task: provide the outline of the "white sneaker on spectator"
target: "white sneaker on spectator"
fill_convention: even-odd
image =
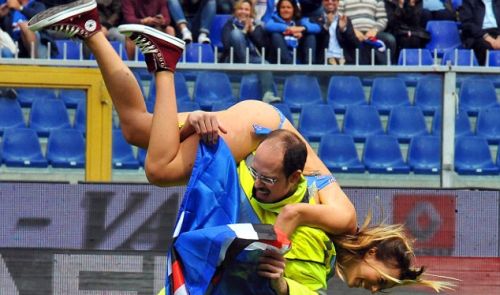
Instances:
[[[211,43],[211,41],[207,35],[206,33],[200,33],[198,37],[198,43],[202,43],[209,44]]]
[[[182,40],[186,42],[187,43],[191,43],[193,39],[191,31],[187,28],[184,28],[181,32],[182,36]]]
[[[281,101],[281,98],[277,96],[272,92],[274,91],[266,91],[263,96],[262,99],[264,102],[269,103],[276,103]]]

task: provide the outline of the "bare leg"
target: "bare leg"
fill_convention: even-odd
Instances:
[[[120,123],[124,136],[129,143],[147,149],[149,140],[152,122],[152,115],[147,112],[143,97],[138,83],[135,77],[131,71],[124,63],[112,47],[102,32],[99,32],[84,40],[86,44],[94,54],[104,80],[120,119]]]

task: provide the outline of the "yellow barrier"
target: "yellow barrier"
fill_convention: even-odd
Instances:
[[[37,66],[26,66],[0,65],[0,86],[5,87],[31,87],[87,89],[86,152],[85,181],[100,182],[107,182],[111,180],[111,161],[112,137],[111,133],[112,127],[112,103],[99,70],[95,68],[69,68]]]

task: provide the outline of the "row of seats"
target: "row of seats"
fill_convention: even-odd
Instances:
[[[396,136],[387,135],[379,135],[367,137],[361,160],[359,159],[353,137],[346,134],[330,134],[323,137],[320,143],[318,151],[320,157],[327,167],[333,172],[356,173],[367,171],[371,173],[387,173],[406,174],[412,171],[416,174],[438,174],[441,170],[441,138],[437,136],[426,135],[413,137],[409,145],[407,161],[403,158]],[[497,153],[496,166],[494,162],[486,138],[479,136],[465,136],[457,139],[455,146],[455,171],[462,175],[498,175],[500,171],[500,153]]]
[[[441,137],[426,135],[413,137],[410,142],[407,162],[403,157],[396,137],[391,135],[377,135],[368,137],[363,150],[362,161],[359,160],[354,139],[350,134],[327,134],[321,140],[318,151],[319,156],[332,172],[357,173],[367,171],[371,173],[408,173],[412,171],[416,174],[438,174],[441,169]],[[50,165],[55,168],[83,168],[85,163],[85,144],[83,135],[80,131],[73,129],[62,129],[51,132],[47,145],[46,158],[43,154],[35,131],[28,128],[13,128],[5,131],[2,142],[1,155],[2,162],[9,167],[46,167]],[[497,175],[500,171],[500,153],[497,153],[496,166],[492,159],[487,140],[481,136],[465,136],[457,139],[455,147],[455,169],[458,174],[471,175]],[[112,164],[115,169],[137,169],[144,165],[146,151],[140,148],[136,157],[131,146],[124,139],[121,130],[117,129],[113,131]]]

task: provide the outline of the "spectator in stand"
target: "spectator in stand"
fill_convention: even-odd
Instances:
[[[360,43],[354,32],[353,26],[349,18],[345,15],[340,15],[338,12],[339,0],[322,0],[324,10],[323,15],[318,19],[318,23],[322,25],[322,30],[318,37],[318,50],[317,54],[318,58],[318,63],[324,63],[325,56],[327,60],[327,63],[332,65],[353,64],[355,61],[355,50],[359,47]]]
[[[41,0],[38,2],[42,2],[47,8],[49,8],[60,5],[65,4],[72,2],[74,2],[74,0]]]
[[[234,6],[234,15],[225,24],[222,31],[222,42],[224,46],[224,56],[226,61],[230,60],[230,55],[231,47],[233,50],[233,62],[238,63],[243,63],[247,62],[247,49],[248,51],[248,63],[262,63],[262,57],[259,49],[265,46],[264,39],[265,33],[261,25],[256,25],[254,19],[255,13],[253,4],[251,0],[238,0]],[[277,102],[281,98],[274,96],[272,73],[259,71],[259,75],[263,96],[263,101],[268,102]]]
[[[131,24],[140,24],[152,27],[168,34],[175,35],[175,29],[169,24],[171,23],[169,9],[168,11],[167,3],[163,0],[122,0],[122,10],[124,21],[124,23]],[[135,53],[135,43],[127,37],[126,42],[126,46],[127,54],[129,59],[134,59]]]
[[[284,64],[289,64],[293,63],[293,54],[294,50],[298,49],[299,58],[302,63],[315,62],[316,38],[312,35],[320,33],[321,29],[319,25],[311,22],[309,18],[305,17],[301,18],[299,9],[296,2],[292,0],[279,0],[276,5],[277,11],[273,14],[271,18],[265,25],[265,29],[270,35],[270,41],[272,50],[271,54],[276,56],[276,61],[280,55],[280,62]],[[278,54],[278,48],[280,53]]]
[[[462,35],[465,47],[473,49],[480,65],[484,65],[486,61],[486,54],[487,50],[500,50],[500,0],[464,0],[460,10],[460,19],[462,23]]]
[[[339,12],[345,15],[351,19],[355,33],[359,41],[363,43],[360,48],[360,64],[367,64],[371,63],[371,53],[374,48],[376,64],[387,64],[395,61],[396,41],[393,35],[384,31],[387,25],[387,15],[384,0],[340,0]],[[390,50],[389,61],[387,58],[387,50]]]
[[[429,34],[422,25],[421,20],[422,8],[422,4],[421,0],[386,0],[386,6],[388,21],[387,29],[386,30],[395,36],[397,45],[397,50],[394,55],[399,56],[400,49],[407,48],[423,48],[430,39],[430,35]]]
[[[97,0],[97,6],[99,13],[100,19],[102,26],[102,30],[108,40],[113,41],[119,41],[124,42],[125,40],[124,36],[118,32],[117,28],[121,23],[121,10],[122,0]]]
[[[186,42],[189,43],[193,41],[193,35],[191,31],[192,30],[199,35],[197,38],[198,43],[204,43],[208,44],[212,42],[209,37],[212,23],[216,13],[216,0],[183,0],[183,6],[181,6],[180,0],[167,0],[167,3],[172,15],[172,17],[177,27],[181,34],[181,38]],[[188,18],[190,21],[190,29],[188,25]],[[185,17],[187,13],[188,17]]]
[[[422,0],[422,9],[421,18],[422,26],[425,28],[428,21],[431,20],[446,20],[457,21],[457,12],[453,6],[451,0]]]
[[[46,56],[46,52],[39,46],[40,42],[40,34],[33,32],[28,29],[28,20],[36,14],[46,9],[43,3],[33,0],[0,0],[0,28],[4,31],[8,33],[14,42],[18,42],[19,52],[19,57],[28,57],[35,58],[41,56]]]

